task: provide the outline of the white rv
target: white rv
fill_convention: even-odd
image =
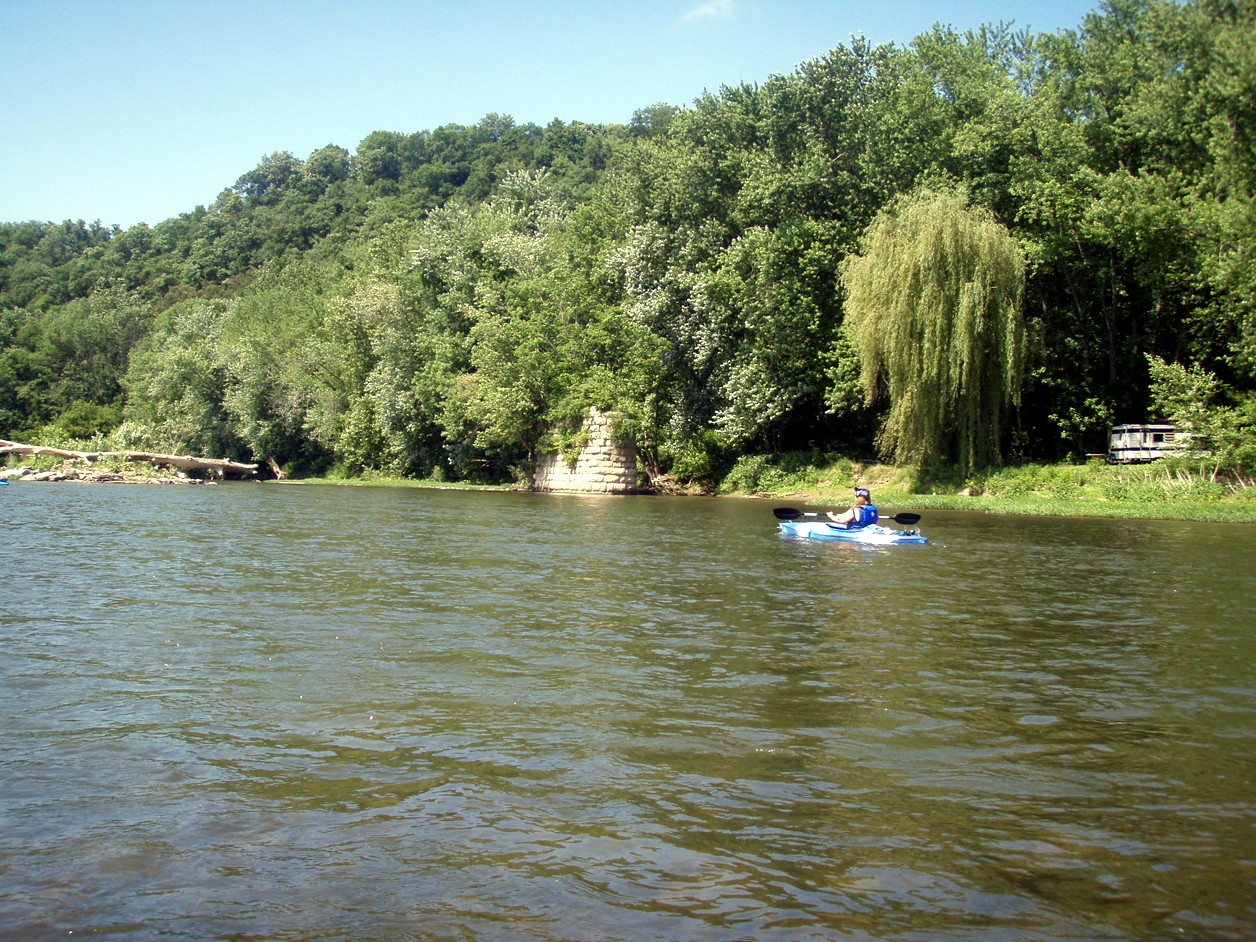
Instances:
[[[1111,429],[1108,458],[1109,463],[1140,463],[1153,461],[1179,451],[1185,443],[1186,436],[1178,433],[1174,425],[1167,424],[1125,424],[1115,426]]]

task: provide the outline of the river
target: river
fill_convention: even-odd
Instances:
[[[1244,940],[1256,937],[1256,527],[1203,523],[1012,517],[926,511],[921,526],[932,545],[870,548],[783,539],[765,501],[650,497],[607,498],[408,489],[265,485],[169,486],[17,484],[0,490],[5,530],[0,567],[0,938],[38,940],[95,935],[138,940],[977,940]]]

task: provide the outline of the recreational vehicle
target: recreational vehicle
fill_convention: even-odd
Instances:
[[[1108,458],[1109,463],[1140,463],[1154,461],[1181,450],[1186,436],[1178,434],[1175,426],[1168,424],[1125,424],[1114,426],[1111,431]]]

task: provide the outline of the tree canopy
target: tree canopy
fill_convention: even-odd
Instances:
[[[891,404],[879,437],[882,449],[900,463],[920,465],[941,459],[952,461],[965,471],[998,461],[1003,410],[1019,402],[1024,336],[1022,313],[1025,262],[1019,245],[988,211],[970,209],[959,196],[923,191],[892,203],[875,218],[864,238],[863,254],[847,256],[841,277],[846,293],[845,323],[857,342],[867,400],[875,402],[883,381]]]
[[[0,429],[27,440],[106,432],[152,450],[184,448],[308,469],[503,480],[522,473],[560,427],[595,406],[616,411],[620,433],[635,437],[649,473],[709,481],[741,456],[814,449],[974,466],[1012,456],[1048,459],[1103,450],[1109,423],[1166,417],[1157,362],[1212,378],[1240,467],[1256,388],[1256,160],[1253,156],[1256,8],[1234,0],[1107,0],[1073,29],[1039,35],[988,24],[963,32],[939,25],[904,47],[855,40],[820,53],[791,73],[706,94],[686,107],[645,103],[625,125],[519,124],[506,114],[412,133],[373,131],[352,150],[331,143],[303,158],[282,151],[265,156],[211,201],[171,219],[127,229],[80,221],[0,223]]]

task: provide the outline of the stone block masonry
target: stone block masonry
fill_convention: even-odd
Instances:
[[[580,493],[615,494],[628,494],[636,491],[636,449],[634,444],[618,444],[613,440],[610,415],[591,409],[582,429],[588,436],[588,442],[580,453],[574,468],[569,467],[565,456],[561,454],[542,455],[537,463],[532,485],[534,490]]]

